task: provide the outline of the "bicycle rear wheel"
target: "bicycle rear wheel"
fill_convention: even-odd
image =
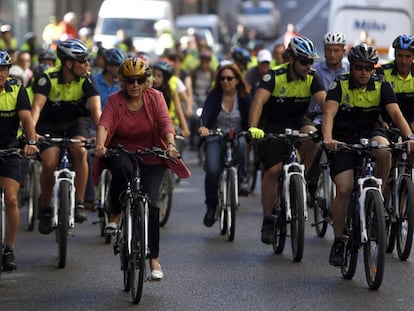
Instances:
[[[383,278],[385,263],[385,226],[384,209],[381,195],[378,190],[368,190],[366,194],[365,207],[365,212],[368,241],[364,245],[364,260],[366,280],[370,289],[378,289],[381,285]]]
[[[226,210],[227,218],[226,216],[227,224],[227,228],[226,232],[228,241],[234,241],[236,222],[237,196],[238,195],[237,186],[237,174],[236,170],[230,169],[228,170],[227,187],[227,199]]]
[[[227,214],[226,209],[227,201],[228,199],[226,193],[225,195],[226,188],[225,190],[226,185],[223,180],[223,176],[220,176],[218,192],[218,198],[217,217],[219,221],[219,225],[220,233],[221,235],[225,235],[227,231]]]
[[[319,176],[315,195],[314,218],[314,224],[316,232],[318,237],[324,237],[326,233],[328,225],[328,221],[326,220],[328,217],[328,200],[332,199],[331,189],[329,189],[330,181],[325,179],[330,177],[326,167],[322,167],[321,172]]]
[[[57,227],[55,230],[56,236],[56,240],[58,244],[58,268],[64,268],[66,263],[67,251],[67,247],[69,224],[70,196],[70,184],[67,180],[62,180],[59,186],[58,201],[58,222]]]
[[[145,203],[141,200],[138,200],[134,209],[132,213],[132,239],[131,252],[131,294],[133,303],[138,304],[140,301],[142,294],[145,270],[145,204],[148,204],[147,200]]]
[[[28,186],[27,210],[27,227],[30,232],[34,229],[35,222],[38,216],[39,207],[40,201],[40,186],[39,181],[40,171],[40,167],[38,163],[32,163],[31,166],[30,179]]]
[[[388,253],[392,253],[394,249],[395,245],[396,235],[397,226],[395,222],[392,221],[393,217],[393,213],[392,210],[394,209],[393,205],[394,197],[393,190],[392,190],[394,186],[390,183],[388,186],[388,194],[386,203],[384,211],[385,223],[386,245],[386,252]]]
[[[2,264],[4,245],[5,223],[5,214],[4,195],[4,189],[2,188],[0,188],[0,277],[3,266]]]
[[[290,182],[290,198],[292,218],[291,221],[291,244],[293,260],[298,263],[303,258],[304,240],[304,200],[303,183],[301,177],[298,175],[292,175]]]
[[[396,231],[397,251],[398,255],[401,260],[405,260],[409,257],[411,250],[413,241],[414,221],[414,186],[412,180],[408,177],[403,177],[400,185],[399,192],[399,211],[400,217],[397,222],[396,227]]]
[[[174,184],[173,178],[174,178],[173,174],[171,170],[167,169],[163,176],[159,192],[158,202],[157,205],[160,209],[159,225],[162,227],[166,224],[169,218],[171,210],[172,204],[172,200]]]

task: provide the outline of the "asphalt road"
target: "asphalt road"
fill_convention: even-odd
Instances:
[[[0,310],[128,310],[132,308],[139,310],[350,310],[412,310],[412,292],[414,265],[412,258],[405,262],[400,262],[394,254],[387,254],[386,269],[383,285],[377,292],[367,289],[361,257],[356,275],[352,281],[342,280],[339,269],[329,266],[328,257],[332,239],[332,231],[330,227],[325,238],[317,238],[310,218],[306,224],[305,250],[302,262],[296,264],[292,260],[289,238],[283,255],[275,255],[271,246],[260,243],[261,212],[258,191],[241,200],[241,205],[237,212],[236,238],[232,243],[219,234],[218,223],[211,228],[203,227],[202,220],[204,214],[203,173],[194,153],[187,152],[184,157],[192,170],[192,178],[182,181],[175,190],[173,209],[168,223],[161,231],[161,245],[160,256],[165,276],[161,282],[145,282],[142,300],[138,306],[132,305],[130,295],[122,290],[122,276],[119,266],[119,257],[112,254],[112,245],[105,245],[99,234],[98,226],[91,223],[98,217],[91,213],[88,222],[75,227],[69,240],[67,266],[63,269],[56,269],[56,256],[57,248],[53,234],[44,236],[35,231],[26,232],[23,219],[26,208],[22,208],[22,221],[16,248],[19,269],[12,273],[2,273],[0,281]]]

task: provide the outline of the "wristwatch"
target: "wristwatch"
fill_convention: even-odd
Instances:
[[[414,134],[412,134],[414,133],[410,134],[407,136],[406,136],[404,140],[406,141],[409,140],[414,140]]]
[[[36,145],[36,141],[34,140],[28,140],[27,144],[30,145]]]

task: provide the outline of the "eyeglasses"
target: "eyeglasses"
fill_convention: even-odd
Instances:
[[[364,70],[368,72],[368,71],[372,71],[374,68],[374,66],[372,65],[360,65],[354,64],[352,67],[353,69],[357,71],[361,71]]]
[[[138,78],[125,78],[125,80],[128,84],[132,85],[136,82],[140,85],[144,84],[147,80],[147,78],[145,77],[140,77]]]
[[[305,66],[310,65],[312,65],[314,61],[313,59],[297,59],[301,65]]]
[[[236,78],[232,76],[222,76],[220,79],[221,82],[226,81],[230,82],[231,81]]]

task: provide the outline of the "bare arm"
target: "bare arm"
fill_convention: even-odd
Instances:
[[[92,117],[95,127],[99,126],[98,125],[99,119],[101,115],[102,111],[101,110],[101,101],[100,96],[93,96],[89,98],[88,97],[87,106],[88,108],[91,113]]]
[[[336,101],[332,100],[328,100],[323,104],[322,108],[323,112],[322,129],[323,141],[326,147],[330,150],[336,150],[337,146],[337,141],[333,140],[332,137],[333,122],[335,115],[336,115],[339,108],[339,103]]]
[[[47,97],[42,94],[38,93],[37,92],[34,96],[31,113],[34,126],[35,127],[36,126],[40,116],[40,112],[41,112],[43,108],[46,103],[47,99]]]
[[[249,118],[249,127],[257,127],[262,113],[264,104],[267,102],[270,97],[271,93],[263,88],[259,88],[256,92],[250,109]]]
[[[182,135],[186,137],[188,137],[190,134],[187,123],[180,101],[179,96],[177,92],[175,92],[174,96],[173,94],[173,99],[172,103],[174,104],[176,117],[177,117],[180,124],[180,127],[182,131]]]
[[[325,102],[327,92],[323,90],[318,92],[317,92],[313,94],[313,97],[315,101],[321,109],[322,111],[322,108]]]
[[[106,150],[105,146],[104,145],[108,135],[108,132],[106,128],[102,125],[98,125],[97,129],[96,138],[96,155],[99,157],[103,156],[105,154]]]
[[[385,106],[386,110],[388,113],[394,124],[397,126],[401,133],[402,137],[406,137],[412,133],[411,129],[408,123],[404,117],[397,103],[393,103]]]

